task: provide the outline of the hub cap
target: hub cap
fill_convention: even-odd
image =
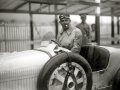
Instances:
[[[87,79],[84,69],[78,64],[74,62],[70,62],[72,63],[69,65],[68,64],[67,62],[62,64],[57,68],[55,69],[50,78],[48,85],[48,90],[86,90],[87,80]]]

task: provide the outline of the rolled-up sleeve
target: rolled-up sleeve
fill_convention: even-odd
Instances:
[[[71,51],[76,53],[80,53],[81,48],[82,44],[82,32],[78,29],[76,27],[75,38],[73,42],[73,49],[72,47]]]

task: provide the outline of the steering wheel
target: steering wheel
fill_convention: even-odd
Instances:
[[[56,41],[52,39],[51,41],[53,42],[59,46],[61,45]]]

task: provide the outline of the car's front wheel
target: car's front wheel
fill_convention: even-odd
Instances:
[[[38,77],[37,86],[37,90],[91,90],[92,86],[92,73],[91,69],[89,65],[85,59],[79,55],[78,54],[70,53],[68,54],[65,53],[57,55],[47,62],[45,66],[43,68]]]
[[[120,90],[120,68],[117,72],[113,81],[112,88],[112,90]]]

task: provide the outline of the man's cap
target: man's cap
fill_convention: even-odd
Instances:
[[[80,17],[86,17],[87,13],[82,13],[78,15],[82,16]]]
[[[65,19],[69,19],[70,17],[70,15],[68,14],[60,14],[59,17],[60,20]]]

